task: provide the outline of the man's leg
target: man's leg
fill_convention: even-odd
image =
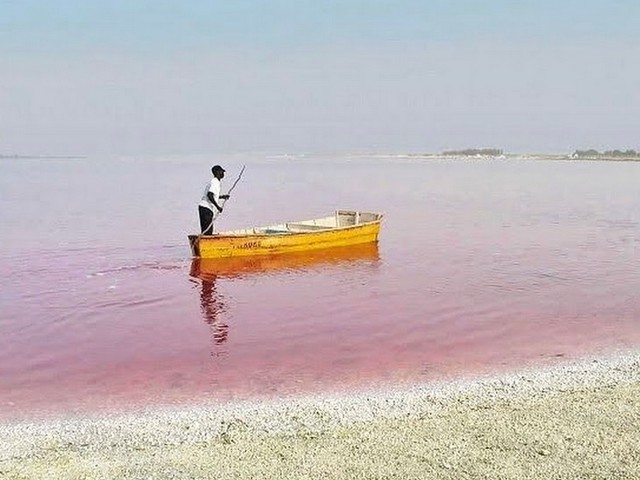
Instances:
[[[199,215],[201,230],[201,235],[211,235],[213,232],[213,213],[210,209],[200,206],[199,207]]]

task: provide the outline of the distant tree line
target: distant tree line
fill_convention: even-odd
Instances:
[[[471,149],[457,150],[445,151],[442,153],[443,155],[458,156],[473,156],[477,155],[494,156],[498,156],[503,154],[503,149],[486,148],[484,149]]]
[[[619,150],[611,150],[600,152],[594,149],[587,150],[576,150],[573,155],[575,157],[601,157],[616,158],[614,157],[623,158],[640,158],[640,153],[632,149],[623,151]]]

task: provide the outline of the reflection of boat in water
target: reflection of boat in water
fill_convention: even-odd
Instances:
[[[210,235],[190,235],[189,240],[193,256],[204,258],[219,258],[260,255],[268,255],[317,250],[327,248],[349,246],[377,241],[382,218],[382,214],[376,213],[341,210],[330,216],[321,218],[217,233]]]
[[[229,327],[222,318],[227,310],[224,297],[218,290],[219,280],[238,278],[250,275],[256,275],[292,271],[301,271],[333,267],[348,266],[362,264],[375,264],[379,261],[378,243],[366,243],[347,247],[339,247],[316,250],[305,252],[298,252],[276,255],[221,258],[193,258],[191,265],[190,276],[200,280],[200,301],[201,311],[205,322],[209,325],[212,338],[212,355],[217,356],[224,355],[224,351],[220,350],[228,339],[229,333]]]
[[[211,281],[217,278],[244,276],[250,274],[270,273],[279,271],[312,269],[323,266],[335,265],[366,261],[374,262],[379,260],[378,243],[366,243],[347,247],[339,247],[315,250],[304,252],[297,252],[275,255],[269,255],[245,257],[215,258],[196,258],[192,259],[190,276],[206,281]]]

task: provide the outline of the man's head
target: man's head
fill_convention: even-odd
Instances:
[[[221,180],[224,176],[225,170],[219,165],[214,165],[211,170],[214,177]]]

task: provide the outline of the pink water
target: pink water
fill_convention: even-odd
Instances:
[[[383,386],[505,369],[640,345],[640,163],[416,160],[387,157],[235,157],[0,161],[1,238],[0,251],[0,419],[32,418],[40,414],[132,408],[154,404],[182,404]],[[223,229],[324,216],[339,207],[385,212],[380,244],[216,267],[191,262],[186,235],[197,229],[196,206],[212,160],[226,165],[229,183],[244,162],[248,168],[218,226]]]

